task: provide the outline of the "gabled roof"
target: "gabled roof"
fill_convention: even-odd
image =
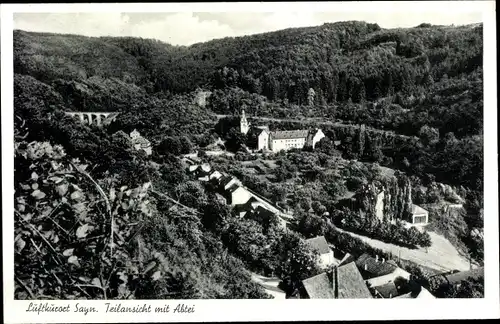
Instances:
[[[226,190],[230,193],[232,193],[241,188],[243,188],[237,184],[234,184],[232,185]]]
[[[365,253],[358,258],[355,262],[360,271],[364,274],[365,279],[369,279],[372,278],[386,275],[391,273],[395,271],[397,267],[393,264],[388,262],[384,262],[380,259],[377,261],[376,259]]]
[[[399,299],[406,298],[410,298],[429,299],[436,299],[436,297],[431,294],[428,290],[423,287],[421,287],[421,289],[419,293],[415,297],[415,294],[411,292],[395,297],[396,298],[401,298]]]
[[[333,287],[326,273],[322,273],[316,276],[303,280],[302,283],[310,299],[334,299],[335,297]]]
[[[411,213],[414,215],[416,215],[428,213],[428,211],[417,205],[413,204],[412,206]]]
[[[255,208],[262,204],[262,203],[257,200],[253,195],[249,200],[248,203],[249,204],[251,208]]]
[[[234,177],[227,175],[224,176],[220,178],[219,177],[220,183],[224,188],[232,181],[237,179],[234,178]]]
[[[395,286],[394,282],[390,282],[383,285],[375,287],[373,288],[384,298],[393,298],[397,296],[398,296],[398,291],[396,285]]]
[[[272,217],[276,215],[276,214],[271,211],[267,209],[262,206],[258,206],[254,212],[257,214],[261,215],[259,216]]]
[[[373,298],[354,261],[345,265],[341,266],[337,268],[338,298],[349,299],[360,299]]]
[[[292,139],[305,138],[308,136],[309,132],[308,130],[293,130],[289,131],[277,131],[271,132],[271,135],[273,139]]]
[[[342,259],[339,264],[339,266],[352,262],[355,260],[354,256],[350,255],[352,254],[346,253],[344,257]]]
[[[269,131],[269,127],[266,125],[259,126],[261,125],[257,126],[254,127],[257,129]]]
[[[265,132],[269,133],[269,130],[267,126],[251,126],[248,133],[249,136],[256,136],[256,137],[260,136],[263,132]]]
[[[306,243],[314,249],[319,250],[317,251],[321,254],[325,254],[331,252],[331,250],[324,236],[317,236],[319,237],[311,238],[306,240]]]
[[[135,128],[130,134],[130,135],[133,139],[135,137],[140,136],[140,134]]]
[[[412,293],[413,292],[409,292],[409,293],[404,294],[394,297],[395,298],[401,299],[408,298],[415,298]]]
[[[423,299],[435,299],[437,298],[428,291],[428,290],[422,287],[420,292],[416,298]]]
[[[385,275],[368,279],[367,281],[372,287],[376,287],[381,286],[395,280],[396,278],[401,277],[406,279],[409,280],[411,276],[411,274],[404,270],[398,267],[392,273]]]
[[[311,129],[313,130],[309,130],[308,133],[307,137],[307,141],[312,141],[314,137],[318,134],[323,134],[324,137],[324,134],[321,129]]]

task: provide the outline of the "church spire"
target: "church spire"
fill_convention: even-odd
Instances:
[[[249,126],[248,122],[246,118],[244,109],[242,109],[242,111],[240,121],[240,130],[242,134],[247,134],[248,130],[249,130]]]

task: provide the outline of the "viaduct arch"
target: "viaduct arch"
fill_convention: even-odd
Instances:
[[[93,125],[101,126],[106,125],[113,121],[119,113],[117,112],[65,112],[66,115],[74,117],[78,117],[81,122],[86,124]]]

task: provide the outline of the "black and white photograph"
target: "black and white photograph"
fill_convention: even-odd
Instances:
[[[70,304],[68,312],[102,319],[112,313],[146,313],[147,301],[185,301],[150,308],[150,313],[196,313],[196,300],[246,300],[282,300],[286,304],[306,299],[327,300],[410,299],[407,305],[432,305],[441,299],[484,300],[487,293],[498,301],[498,225],[496,126],[496,70],[486,66],[486,51],[496,61],[496,45],[485,41],[485,7],[495,11],[495,3],[484,1],[478,10],[438,11],[434,8],[459,7],[458,2],[425,2],[419,10],[403,10],[405,2],[396,3],[400,11],[360,10],[369,3],[352,3],[359,11],[342,12],[347,2],[330,2],[331,10],[290,9],[286,3],[251,11],[250,2],[226,11],[223,4],[172,11],[127,9],[127,4],[108,4],[105,10],[50,10],[50,4],[40,10],[12,10],[10,27],[2,26],[2,99],[7,91],[11,101],[2,101],[2,161],[14,161],[1,171],[13,182],[3,185],[2,201],[9,202],[10,210],[3,209],[4,234],[13,250],[3,250],[12,267],[8,300],[23,302],[22,315],[49,313]],[[98,308],[83,306],[85,301],[113,301]],[[485,74],[491,80],[486,93]]]

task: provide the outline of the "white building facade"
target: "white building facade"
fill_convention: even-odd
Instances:
[[[329,247],[327,242],[323,235],[318,237],[307,239],[306,242],[308,245],[319,253],[318,263],[318,267],[325,269],[335,264],[336,264],[336,259],[335,261],[333,250]]]
[[[248,190],[241,186],[237,186],[234,190],[231,191],[231,205],[233,205],[233,206],[246,204],[250,199],[252,196]]]
[[[320,254],[319,262],[318,263],[319,267],[323,269],[327,268],[332,265],[335,264],[335,260],[333,251],[331,249],[330,251],[326,253]]]
[[[316,145],[319,141],[325,137],[325,134],[321,131],[323,130],[319,129],[315,131],[312,138],[312,142],[311,145],[313,149],[314,149]]]
[[[295,149],[303,149],[306,145],[310,146],[314,149],[318,142],[326,136],[321,129],[307,130],[298,130],[276,131],[270,132],[267,126],[258,126],[252,128],[258,130],[256,147],[257,151],[264,151],[269,150],[275,153],[284,150]],[[250,130],[251,126],[246,117],[244,109],[242,112],[240,119],[240,132],[243,134],[248,134]]]
[[[263,151],[268,149],[269,147],[269,132],[265,129],[261,131],[257,138],[257,150],[260,151],[262,150]]]
[[[308,133],[308,130],[299,130],[297,131],[278,131],[270,133],[269,146],[270,150],[276,153],[283,150],[288,150],[294,148],[301,149],[305,146]]]
[[[384,191],[381,191],[377,196],[377,198],[375,208],[375,213],[377,218],[381,221],[385,220],[384,219],[384,201],[385,195]]]
[[[417,225],[423,225],[428,223],[428,211],[417,205],[413,204],[412,207],[412,224]]]

